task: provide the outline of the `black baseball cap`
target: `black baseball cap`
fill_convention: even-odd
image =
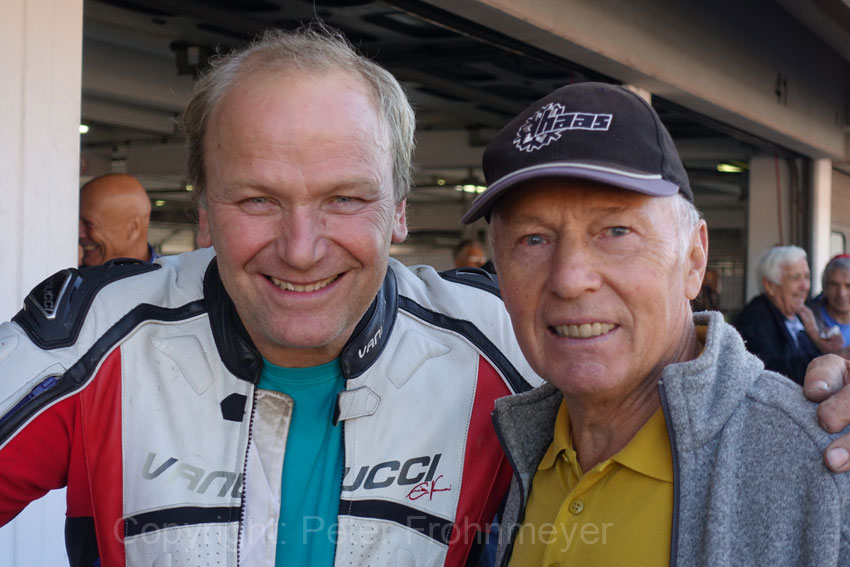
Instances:
[[[467,225],[483,216],[489,217],[492,207],[508,190],[528,180],[549,177],[585,179],[654,196],[671,196],[680,192],[693,203],[693,196],[686,172],[669,133],[650,104],[633,92],[622,87],[603,83],[586,82],[564,86],[531,105],[497,134],[488,145],[483,156],[483,169],[488,188],[476,198],[463,220]]]

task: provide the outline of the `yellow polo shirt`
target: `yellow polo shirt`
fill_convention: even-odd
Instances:
[[[556,419],[554,439],[539,465],[530,493],[523,524],[516,538],[510,563],[512,567],[552,566],[613,567],[639,564],[643,567],[669,565],[673,502],[672,456],[664,416],[660,408],[622,450],[586,473],[581,472],[571,440],[570,425],[566,407],[563,401]]]

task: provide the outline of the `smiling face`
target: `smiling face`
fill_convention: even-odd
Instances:
[[[806,258],[802,257],[782,266],[780,280],[778,284],[764,278],[763,282],[766,294],[769,298],[785,317],[792,317],[802,308],[810,290],[810,272]]]
[[[274,364],[292,367],[318,365],[336,358],[378,291],[387,270],[390,242],[401,242],[406,235],[404,201],[396,203],[393,196],[391,155],[387,133],[374,104],[363,85],[349,74],[339,71],[325,74],[255,73],[241,79],[214,108],[205,139],[206,203],[200,210],[199,245],[215,247],[222,281],[249,333],[262,355]]]
[[[79,243],[83,250],[82,265],[89,266],[95,266],[103,263],[111,259],[128,256],[128,250],[131,244],[126,213],[114,199],[98,199],[92,191],[85,191],[81,194],[80,207],[79,232]]]
[[[500,200],[493,212],[491,238],[500,287],[520,345],[532,368],[575,401],[625,400],[653,388],[665,365],[693,358],[696,346],[688,301],[698,294],[706,261],[707,239],[704,221],[690,236],[687,249],[683,251],[678,227],[675,197],[652,197],[582,181],[546,179],[530,182]]]

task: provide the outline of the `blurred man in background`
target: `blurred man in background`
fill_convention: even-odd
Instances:
[[[831,259],[826,266],[822,275],[822,294],[813,301],[812,309],[822,334],[828,336],[840,333],[843,338],[843,349],[837,353],[848,358],[850,347],[850,254],[840,254]]]
[[[487,256],[482,245],[476,241],[468,239],[464,239],[455,248],[453,252],[454,263],[456,268],[472,267],[479,268],[483,266],[487,261]]]
[[[80,197],[80,211],[79,242],[83,250],[81,266],[95,266],[115,258],[133,258],[152,263],[156,256],[154,249],[148,243],[148,230],[151,208],[150,200],[144,188],[135,177],[125,174],[107,174],[91,180],[82,187]]]

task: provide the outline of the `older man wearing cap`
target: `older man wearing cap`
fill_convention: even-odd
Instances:
[[[815,406],[804,399],[799,387],[763,366],[718,312],[692,314],[689,302],[699,291],[707,260],[707,228],[695,208],[686,173],[670,137],[650,105],[628,90],[610,85],[586,83],[563,87],[530,107],[494,138],[484,154],[484,168],[489,186],[463,219],[468,223],[484,215],[491,223],[491,243],[501,288],[519,344],[532,367],[549,382],[533,391],[497,401],[494,423],[516,473],[504,514],[498,564],[525,565],[799,565],[846,565],[850,559],[850,478],[831,475],[816,458],[832,439],[816,426]]]

